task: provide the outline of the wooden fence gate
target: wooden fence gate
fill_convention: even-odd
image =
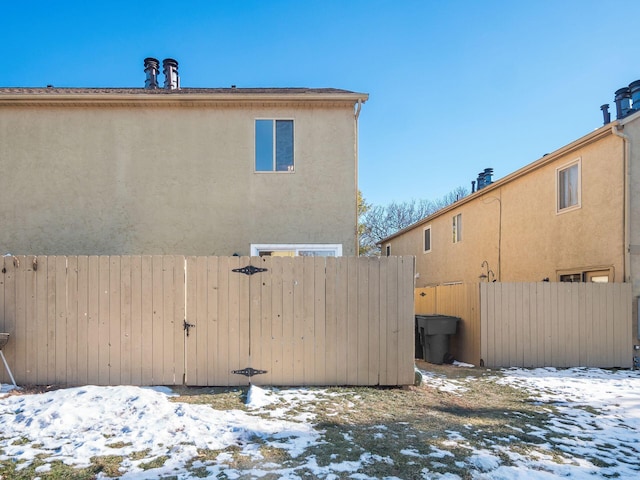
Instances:
[[[404,385],[413,383],[413,257],[356,258],[282,257],[87,256],[8,256],[3,258],[0,279],[0,330],[12,335],[4,351],[18,384],[98,385],[213,385],[224,386],[254,384],[287,385]],[[0,372],[0,381],[6,382],[6,372]]]

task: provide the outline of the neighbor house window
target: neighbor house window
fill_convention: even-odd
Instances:
[[[581,200],[580,159],[571,164],[557,169],[557,212],[560,212],[580,207]]]
[[[256,119],[255,124],[255,170],[259,172],[294,172],[294,141],[293,120]]]
[[[458,214],[453,217],[452,227],[453,229],[453,243],[461,242],[462,238],[462,214]]]
[[[251,256],[312,256],[333,257],[342,256],[342,244],[251,244]]]
[[[431,251],[431,226],[429,226],[424,228],[423,233],[423,253],[427,253]]]
[[[392,245],[388,244],[386,246],[386,256],[390,256],[391,254],[391,246]]]

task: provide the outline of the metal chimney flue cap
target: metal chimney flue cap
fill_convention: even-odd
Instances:
[[[150,57],[144,59],[144,70],[146,74],[145,89],[154,89],[158,88],[157,81],[158,70],[159,66],[159,62],[157,59]]]
[[[144,64],[145,68],[156,67],[154,68],[159,68],[160,62],[156,58],[150,57],[148,57],[144,59]]]
[[[163,67],[170,66],[176,67],[178,66],[178,62],[174,59],[170,58],[167,58],[163,60]]]
[[[628,95],[629,95],[630,91],[629,87],[624,87],[615,91],[615,97],[618,98],[624,97]]]
[[[175,59],[169,58],[163,59],[163,68],[165,77],[165,81],[164,88],[170,90],[175,90],[180,89],[180,82],[178,74],[178,63]]]

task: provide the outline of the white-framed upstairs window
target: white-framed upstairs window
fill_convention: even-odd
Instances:
[[[432,245],[431,242],[431,224],[423,229],[423,253],[427,253],[431,252]]]
[[[581,208],[581,159],[579,158],[556,169],[556,177],[557,189],[556,187],[557,199],[556,205],[558,214]]]
[[[462,241],[462,214],[460,213],[453,217],[452,222],[452,237],[453,243],[457,243]]]
[[[342,256],[342,244],[250,244],[251,256],[312,256],[335,257]]]
[[[294,121],[291,119],[255,119],[255,172],[294,172]]]

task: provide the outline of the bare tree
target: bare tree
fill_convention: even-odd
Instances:
[[[463,187],[458,187],[443,197],[434,201],[425,199],[400,202],[393,202],[385,206],[366,204],[360,193],[359,198],[367,208],[359,209],[359,221],[360,255],[380,255],[380,249],[377,244],[383,239],[413,224],[460,199],[468,194],[468,190]]]

